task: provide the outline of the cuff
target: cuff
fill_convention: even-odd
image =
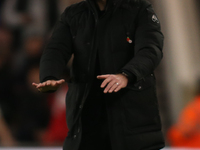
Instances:
[[[57,78],[52,76],[47,76],[49,77],[45,77],[41,82],[41,83],[46,81],[49,80],[59,80]]]
[[[135,83],[137,79],[136,75],[135,75],[128,71],[124,70],[121,70],[123,71],[119,72],[127,77],[129,82],[131,82]]]

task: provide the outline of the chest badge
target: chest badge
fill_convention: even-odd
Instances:
[[[159,23],[159,21],[156,15],[153,15],[152,17],[152,21],[158,23]]]
[[[127,38],[127,42],[131,44],[132,42],[132,41],[128,36]]]

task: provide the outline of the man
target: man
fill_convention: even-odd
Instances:
[[[66,64],[74,53],[74,58],[72,68],[72,82],[68,83],[69,89],[66,99],[67,115],[67,120],[69,132],[64,145],[64,150],[157,150],[165,146],[161,130],[161,126],[155,89],[155,78],[153,72],[159,63],[162,57],[163,36],[160,30],[160,23],[154,12],[150,3],[145,0],[86,0],[67,8],[61,17],[61,21],[57,25],[50,41],[41,59],[40,69],[41,73],[40,77],[41,81],[39,84],[33,83],[39,91],[44,92],[55,91],[64,81],[60,76]]]

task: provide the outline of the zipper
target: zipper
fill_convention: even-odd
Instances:
[[[108,4],[107,4],[105,9],[105,13],[99,18],[98,14],[95,15],[95,14],[94,10],[93,13],[92,13],[94,17],[95,21],[95,27],[93,36],[92,40],[93,39],[91,48],[91,52],[90,56],[92,56],[92,51],[94,47],[94,43],[96,42],[95,39],[97,38],[95,38],[97,30],[98,21],[99,19],[104,17],[105,16],[107,11],[108,11]],[[90,72],[91,62],[92,57],[90,57],[88,68],[88,74]]]
[[[94,31],[92,44],[91,49],[90,58],[88,64],[88,69],[87,67],[88,71],[88,75],[91,67],[92,53],[94,51],[92,51],[94,47],[95,37],[97,29],[98,18],[94,16],[96,15],[93,13],[95,20],[95,27]],[[85,87],[83,99],[81,103],[82,108],[84,107],[84,104],[86,100],[87,96],[87,92],[88,88],[90,88],[89,84],[90,86],[89,82],[88,84],[87,82]],[[81,111],[79,112],[80,114],[82,110],[81,108]],[[81,117],[80,118],[81,120]]]
[[[93,13],[95,20],[95,27],[92,40],[92,44],[91,48],[90,57],[88,64],[88,69],[87,67],[88,74],[89,74],[91,67],[91,63],[92,57],[94,46],[95,40],[95,36],[97,31],[97,27],[98,19],[99,18],[95,17],[94,11]],[[86,83],[84,94],[84,97],[82,103],[81,102],[82,108],[84,104],[87,96],[87,94],[86,94],[89,87],[89,83]]]
[[[92,44],[91,49],[90,58],[88,64],[88,74],[89,74],[91,66],[91,62],[92,58],[93,50],[95,47],[94,48],[95,39],[97,38],[95,38],[97,30],[98,19],[99,18],[95,16],[94,11],[93,13],[95,20],[95,27],[93,36],[92,40]],[[95,49],[95,51],[96,51],[96,50]]]

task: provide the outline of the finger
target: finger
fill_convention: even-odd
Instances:
[[[44,87],[44,83],[39,83],[37,87],[38,88]]]
[[[45,87],[47,82],[43,82],[42,84],[41,82],[41,87]]]
[[[42,84],[40,83],[39,83],[36,88],[40,88]]]
[[[52,81],[50,80],[48,80],[46,84],[48,86],[50,86]]]
[[[113,85],[108,92],[111,93],[120,85],[116,83],[114,84]]]
[[[116,84],[116,82],[117,81],[113,80],[112,81],[108,83],[108,84],[104,90],[104,93],[107,93],[114,84]]]
[[[62,79],[55,82],[58,84],[61,84],[65,82],[65,81],[66,80]]]
[[[103,88],[114,78],[109,77],[107,78],[102,82],[101,87],[102,88]]]
[[[107,75],[99,75],[98,74],[97,79],[105,79],[109,77],[110,75],[111,74]]]
[[[51,81],[51,82],[50,86],[55,87],[57,85],[56,81]]]
[[[39,85],[33,82],[32,85],[36,87]]]
[[[56,86],[57,84],[61,84],[66,81],[63,79],[62,80],[57,81],[51,80],[47,80],[46,82],[40,83],[42,84],[38,86],[40,87],[51,86]]]
[[[122,90],[120,89],[122,88],[120,84],[114,91],[115,92],[119,92],[117,91]]]

